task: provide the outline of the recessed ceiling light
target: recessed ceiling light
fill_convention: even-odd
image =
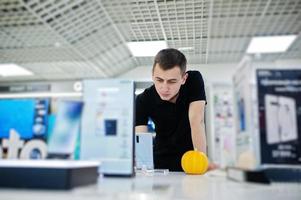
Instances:
[[[288,35],[286,36],[275,36],[257,37],[253,37],[248,47],[247,52],[248,53],[274,53],[285,52],[292,43],[296,38],[298,36],[294,35]]]
[[[56,42],[55,41],[54,46],[58,48],[59,47],[61,47],[61,43],[60,42]]]
[[[181,51],[189,51],[194,50],[194,47],[179,47],[178,50]]]
[[[167,48],[167,44],[166,41],[147,41],[143,42],[128,42],[127,45],[134,57],[145,57],[154,56],[161,50]]]
[[[10,64],[0,64],[0,75],[3,76],[29,76],[34,74],[30,71],[24,68],[12,63],[8,63]]]

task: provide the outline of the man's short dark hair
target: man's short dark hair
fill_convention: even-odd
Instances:
[[[183,74],[186,72],[186,67],[187,61],[184,54],[179,51],[179,50],[171,48],[167,48],[160,51],[158,53],[155,57],[153,67],[153,72],[156,65],[157,64],[164,70],[168,70],[173,68],[176,66],[178,66]]]

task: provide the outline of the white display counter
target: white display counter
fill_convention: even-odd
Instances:
[[[76,200],[80,199],[87,200],[93,199],[98,200],[105,200],[109,199],[116,200],[124,200],[129,199],[140,200],[161,199],[159,200],[170,199],[179,199],[220,200],[227,199],[232,200],[253,199],[251,200],[263,199],[284,200],[282,199],[297,200],[301,200],[301,183],[275,183],[268,185],[249,183],[241,183],[228,180],[219,171],[215,171],[202,176],[198,175],[186,175],[183,173],[178,173],[172,172],[167,175],[158,174],[152,175],[138,174],[133,178],[119,178],[99,177],[98,184],[82,187],[78,187],[69,191],[45,190],[32,190],[6,189],[0,188],[0,195],[1,199],[14,200],[30,200],[34,199],[51,200]]]

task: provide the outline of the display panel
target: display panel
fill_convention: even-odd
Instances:
[[[100,172],[107,175],[115,175],[130,176],[134,174],[133,164],[134,165],[133,159],[134,154],[134,85],[133,81],[113,80],[86,80],[84,83],[84,93],[83,98],[85,105],[81,129],[81,135],[80,158],[84,160],[97,160],[101,161]]]
[[[37,138],[41,138],[45,139],[47,131],[47,120],[49,104],[49,99],[0,99],[0,138],[8,138],[10,129],[13,129],[17,131],[21,138],[26,140],[34,137]]]
[[[48,142],[48,152],[51,154],[70,154],[74,153],[77,136],[80,130],[81,115],[83,107],[83,103],[79,101],[60,101],[58,104],[58,108],[53,127],[53,130]]]
[[[260,130],[260,143],[261,163],[264,164],[286,164],[284,165],[301,164],[301,117],[300,113],[301,109],[301,70],[266,70],[262,69],[257,71],[258,97],[259,124]]]
[[[136,135],[135,140],[135,163],[136,169],[154,169],[153,152],[153,137],[152,133],[140,133]]]

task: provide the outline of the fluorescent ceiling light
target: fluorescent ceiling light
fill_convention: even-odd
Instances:
[[[248,47],[247,52],[248,53],[272,53],[285,52],[292,43],[296,38],[298,36],[294,35],[288,35],[286,36],[275,36],[257,37],[253,37]]]
[[[8,63],[10,64],[0,64],[0,75],[3,76],[29,76],[34,74],[30,71],[24,68],[12,63]]]
[[[161,50],[167,48],[167,44],[166,41],[149,41],[145,42],[128,42],[127,45],[134,57],[145,57],[154,56]]]
[[[194,47],[181,47],[177,49],[180,51],[187,51],[194,50]]]

